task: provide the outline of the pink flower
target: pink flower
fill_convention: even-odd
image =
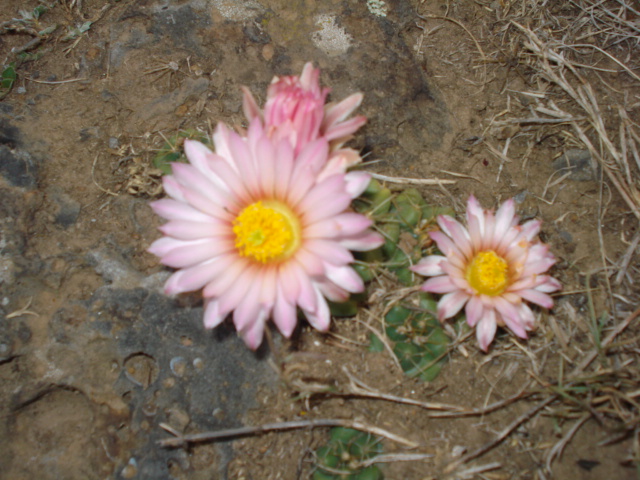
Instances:
[[[561,285],[556,279],[544,274],[555,262],[555,258],[549,251],[549,247],[538,240],[541,222],[535,219],[518,226],[519,219],[515,214],[514,200],[508,200],[494,213],[482,209],[475,197],[471,196],[468,201],[467,218],[467,229],[448,215],[439,216],[437,221],[442,231],[431,232],[430,236],[444,255],[432,255],[423,259],[411,269],[418,274],[434,277],[425,281],[422,290],[445,295],[438,302],[437,314],[440,321],[453,317],[466,305],[465,311],[468,324],[476,329],[477,338],[481,348],[486,351],[493,340],[498,325],[507,327],[518,337],[527,338],[527,332],[533,329],[535,317],[532,311],[524,301],[532,302],[546,308],[553,307],[553,301],[549,294],[560,289]]]
[[[320,88],[319,81],[320,70],[314,68],[311,63],[306,63],[300,77],[295,76],[275,77],[268,89],[264,115],[260,110],[250,91],[245,87],[243,104],[245,115],[250,120],[257,117],[262,120],[268,133],[277,139],[288,138],[297,155],[307,143],[323,137],[330,143],[332,151],[336,150],[345,142],[350,139],[352,134],[366,122],[366,117],[358,116],[345,120],[360,104],[363,97],[359,92],[336,104],[325,104],[330,88]]]
[[[330,314],[325,298],[338,302],[346,300],[350,293],[361,292],[364,287],[362,280],[349,264],[354,260],[350,250],[370,250],[383,244],[381,236],[369,230],[372,220],[349,210],[351,201],[366,188],[370,177],[362,172],[344,173],[331,171],[340,160],[328,164],[329,142],[324,136],[309,142],[297,154],[289,140],[269,137],[260,119],[250,121],[246,137],[242,137],[221,124],[214,135],[215,153],[197,141],[185,140],[185,152],[191,164],[173,163],[173,174],[164,178],[165,191],[171,198],[151,203],[155,212],[169,221],[160,228],[164,236],[153,243],[148,250],[160,257],[162,264],[178,269],[168,280],[164,288],[167,295],[202,289],[205,301],[204,324],[208,329],[217,326],[232,312],[236,329],[250,348],[256,349],[262,341],[265,323],[270,316],[284,336],[289,337],[296,326],[298,306],[313,327],[322,331],[329,328]]]

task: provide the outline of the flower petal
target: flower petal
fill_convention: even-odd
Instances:
[[[441,322],[456,315],[462,308],[469,299],[470,297],[467,293],[459,290],[450,293],[443,296],[438,303],[437,311],[438,319]]]
[[[497,329],[497,325],[495,315],[495,311],[491,310],[487,310],[482,318],[476,327],[476,335],[480,348],[487,353],[489,347],[493,340]]]
[[[415,265],[410,267],[410,270],[421,275],[426,276],[434,276],[443,275],[444,273],[441,267],[441,263],[446,261],[446,257],[439,255],[430,255],[430,256],[423,258]]]

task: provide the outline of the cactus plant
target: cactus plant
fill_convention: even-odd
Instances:
[[[331,430],[330,438],[326,445],[319,448],[316,452],[317,463],[315,472],[313,474],[313,480],[383,480],[383,474],[375,464],[364,467],[361,467],[362,462],[371,458],[381,453],[382,447],[378,438],[367,433],[348,428],[336,427]]]

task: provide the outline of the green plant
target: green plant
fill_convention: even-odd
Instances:
[[[0,76],[0,99],[4,98],[11,90],[17,78],[17,74],[15,68],[15,64],[16,63],[12,62],[3,70]]]
[[[445,333],[439,321],[435,318],[436,302],[427,293],[420,293],[419,306],[415,307],[398,305],[393,306],[385,317],[385,333],[404,372],[411,377],[417,377],[424,381],[432,381],[439,373],[445,361],[445,357],[450,345],[450,339]],[[370,349],[374,351],[383,351],[383,346],[379,338],[373,335]]]
[[[383,474],[375,464],[364,466],[363,462],[372,458],[381,453],[382,447],[378,438],[370,434],[349,428],[338,427],[332,429],[328,443],[316,451],[317,464],[312,480],[383,480]]]
[[[210,146],[211,141],[208,135],[202,132],[195,130],[182,130],[167,139],[165,136],[165,143],[160,149],[153,160],[153,165],[165,174],[171,174],[171,164],[174,162],[181,162],[186,163],[186,158],[183,147],[185,139],[196,140]]]
[[[362,196],[353,202],[356,211],[369,215],[374,221],[386,241],[383,246],[376,250],[359,254],[357,258],[361,261],[355,268],[366,282],[374,277],[376,269],[382,267],[395,274],[401,283],[408,286],[415,284],[417,280],[408,267],[418,262],[423,255],[423,246],[431,243],[427,232],[434,227],[436,216],[443,214],[453,215],[453,209],[446,207],[429,206],[417,189],[411,188],[404,190],[398,194],[392,192],[377,181],[372,180]]]

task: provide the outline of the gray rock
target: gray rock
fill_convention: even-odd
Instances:
[[[553,167],[557,170],[570,171],[569,179],[576,181],[591,181],[597,179],[599,175],[599,171],[598,167],[592,159],[589,151],[580,149],[569,149],[560,157],[553,162]]]
[[[81,210],[81,204],[59,189],[56,189],[51,196],[58,206],[58,211],[55,217],[54,221],[65,229],[76,223]]]

